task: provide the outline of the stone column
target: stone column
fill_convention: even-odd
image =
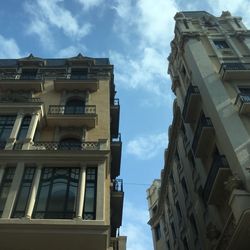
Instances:
[[[25,217],[30,219],[31,218],[35,203],[37,193],[39,185],[41,175],[42,167],[41,165],[36,168],[35,176],[32,184],[31,191],[28,202]]]
[[[86,166],[84,165],[82,166],[81,167],[79,179],[78,195],[77,200],[76,217],[77,218],[82,219],[82,218],[84,203],[85,190],[86,184]]]
[[[9,191],[8,195],[3,212],[2,217],[3,218],[10,218],[17,194],[20,186],[24,171],[24,164],[23,162],[19,162],[16,168],[13,180]]]
[[[13,127],[9,138],[7,141],[5,148],[5,149],[10,150],[13,148],[13,144],[15,143],[16,139],[17,136],[23,119],[24,115],[24,114],[20,112],[21,113],[18,113]]]
[[[37,126],[39,119],[39,113],[37,112],[32,114],[32,117],[29,127],[26,137],[25,142],[23,146],[23,149],[29,149],[30,145],[30,144],[33,140],[34,136]]]
[[[96,204],[96,220],[104,220],[104,211],[106,210],[105,208],[105,204],[104,204],[106,192],[105,185],[105,163],[103,163],[98,165],[97,178],[97,187]]]

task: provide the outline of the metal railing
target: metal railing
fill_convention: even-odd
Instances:
[[[243,93],[239,93],[237,96],[236,100],[235,101],[235,105],[238,105],[239,103],[239,112],[242,108],[243,104],[249,103],[250,105],[250,94]]]
[[[113,182],[113,191],[116,192],[123,192],[123,180],[121,179],[115,179],[111,182]]]
[[[212,128],[213,126],[211,119],[209,117],[205,117],[205,115],[203,114],[201,114],[199,119],[197,127],[195,131],[194,138],[192,143],[192,147],[194,154],[197,150],[197,146],[198,146],[199,139],[201,135],[203,128],[208,128],[208,127]]]
[[[6,103],[10,102],[19,103],[37,103],[41,102],[41,99],[39,98],[28,98],[20,96],[10,96],[10,97],[8,96],[4,97],[6,96],[1,96],[0,99],[0,103]]]
[[[200,94],[199,89],[198,87],[190,84],[187,90],[186,96],[185,98],[184,105],[182,113],[182,115],[184,119],[185,120],[187,113],[188,104],[190,100],[191,95],[194,94],[198,95]]]
[[[67,142],[61,142],[63,143],[58,142],[54,142],[48,141],[50,142],[43,141],[45,142],[34,142],[32,148],[34,150],[68,150],[75,151],[94,150],[99,150],[100,148],[100,142],[83,142],[79,143]]]
[[[228,162],[227,161],[224,155],[218,155],[214,157],[213,161],[208,174],[205,185],[203,191],[203,196],[205,201],[208,201],[213,185],[216,177],[218,173],[219,169],[224,168],[229,168]]]
[[[11,72],[4,72],[6,73],[1,73],[0,76],[0,80],[42,80],[43,78],[43,74],[34,74],[34,75],[32,74],[28,75],[30,74],[26,74]]]
[[[77,106],[58,105],[57,105],[50,105],[49,108],[48,114],[51,115],[74,115],[91,114],[96,114],[96,107],[95,105]]]
[[[250,70],[250,63],[243,63],[237,62],[239,63],[222,63],[219,71],[220,74],[223,69],[223,71],[230,70]]]

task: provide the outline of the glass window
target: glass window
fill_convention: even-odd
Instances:
[[[90,220],[94,220],[96,216],[96,199],[97,179],[97,168],[95,167],[88,167],[86,171],[86,182],[85,197],[84,204],[83,219]]]
[[[75,216],[76,208],[77,193],[79,180],[79,176],[80,168],[44,168],[42,172],[40,183],[38,191],[36,204],[34,209],[33,218],[37,218],[44,219],[46,218],[51,219],[71,219]]]
[[[39,70],[35,69],[24,69],[23,68],[22,73],[20,77],[20,79],[27,80],[31,79],[35,79],[37,74],[37,71]]]
[[[10,135],[15,122],[16,116],[0,116],[0,144],[1,148],[4,148],[5,146],[6,141],[9,137]]]
[[[65,110],[65,114],[81,114],[85,113],[85,101],[80,99],[71,99],[66,102]]]
[[[66,138],[62,140],[61,140],[59,144],[59,149],[66,150],[78,150],[82,148],[81,144],[82,144],[80,140],[75,138]]]
[[[216,40],[212,41],[214,42],[216,48],[219,49],[226,49],[230,48],[226,41],[224,40]]]
[[[30,122],[31,120],[31,116],[25,116],[22,121],[21,128],[20,126],[19,132],[17,138],[17,140],[24,140],[26,137],[29,127]]]
[[[79,68],[75,69],[72,69],[71,72],[71,79],[76,80],[87,79],[88,75],[88,68]]]
[[[6,168],[4,174],[0,187],[0,216],[1,218],[5,205],[9,192],[14,176],[15,170],[15,168],[9,167],[11,168]]]
[[[34,178],[35,168],[33,167],[27,167],[25,169],[19,191],[18,190],[18,195],[15,204],[14,209],[12,215],[13,218],[20,218],[25,216],[26,207],[28,202],[29,195],[31,190],[33,179]]]
[[[156,241],[160,240],[161,236],[161,230],[159,222],[155,228],[155,233]]]

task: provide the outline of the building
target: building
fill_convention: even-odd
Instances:
[[[233,16],[228,12],[222,12],[221,17],[216,17],[204,11],[195,11],[193,12],[180,12],[175,15],[175,36],[171,44],[171,50],[168,71],[172,80],[172,89],[176,96],[173,107],[173,122],[169,129],[169,142],[165,157],[165,163],[161,181],[161,187],[156,212],[150,219],[149,223],[156,234],[161,235],[166,247],[157,249],[214,249],[218,250],[249,249],[250,197],[250,118],[250,32],[243,24],[240,17]]]
[[[93,58],[85,57],[80,54],[74,58],[51,59],[35,58],[32,54],[26,58],[16,59],[0,59],[0,250],[7,250],[53,250],[122,250],[126,249],[126,237],[119,236],[118,231],[122,221],[123,198],[124,196],[122,180],[116,178],[120,175],[120,169],[122,142],[119,133],[119,100],[115,98],[115,89],[113,73],[113,67],[107,58]]]

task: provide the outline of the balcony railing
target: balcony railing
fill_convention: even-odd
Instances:
[[[37,103],[41,102],[41,99],[39,98],[28,98],[16,96],[10,96],[12,97],[5,96],[7,97],[2,96],[1,98],[0,96],[0,103],[7,103],[11,102],[16,103]]]
[[[53,142],[49,141],[51,142],[34,142],[32,148],[32,150],[70,150],[75,151],[94,150],[99,150],[100,148],[100,142],[90,142],[74,143],[70,143],[62,142],[64,143],[57,142]]]
[[[111,182],[113,182],[113,190],[111,191],[118,192],[123,192],[123,180],[121,179],[115,179]]]
[[[43,74],[24,74],[12,72],[8,72],[6,73],[1,73],[0,76],[0,80],[42,80],[43,78]]]
[[[197,127],[195,131],[194,137],[192,145],[193,152],[196,154],[197,149],[200,137],[203,129],[206,128],[213,128],[213,126],[212,122],[210,118],[204,116],[204,114],[202,114],[199,119]]]
[[[249,113],[250,111],[250,94],[244,93],[239,93],[237,96],[235,103],[239,108],[239,112],[242,114]]]
[[[211,191],[215,181],[216,177],[218,174],[219,169],[224,168],[229,168],[228,163],[224,155],[219,155],[215,157],[213,161],[209,172],[207,177],[203,192],[203,196],[206,201],[208,201]]]
[[[50,105],[48,114],[51,115],[74,115],[91,114],[96,114],[96,107],[95,105],[81,106],[75,106],[57,105]]]
[[[185,98],[183,110],[182,114],[183,118],[185,121],[189,120],[187,116],[188,114],[188,109],[190,108],[190,104],[191,98],[193,95],[199,96],[200,95],[199,88],[196,86],[190,84],[187,90],[186,96]]]
[[[223,63],[220,68],[219,73],[224,80],[229,79],[249,79],[250,67],[250,63],[245,63],[238,62],[234,63]]]

